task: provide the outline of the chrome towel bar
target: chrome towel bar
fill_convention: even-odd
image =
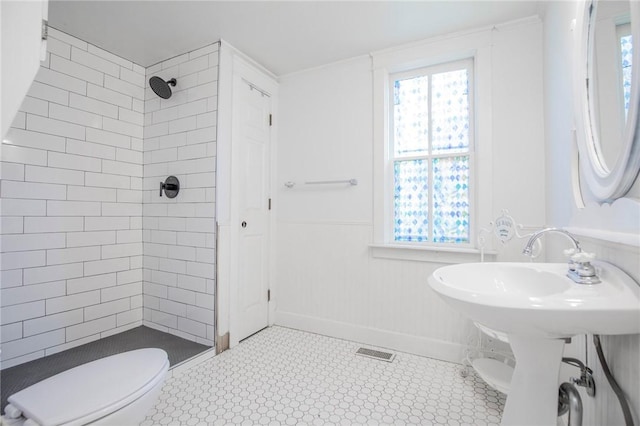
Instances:
[[[306,185],[313,185],[336,184],[348,184],[354,186],[358,184],[357,179],[347,179],[343,180],[337,180],[315,181],[307,181],[303,183]],[[290,181],[284,182],[285,187],[289,188],[293,188],[297,183]]]

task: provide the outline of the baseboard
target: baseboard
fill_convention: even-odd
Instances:
[[[274,324],[276,325],[353,341],[374,346],[455,363],[460,363],[464,357],[466,349],[464,345],[434,339],[367,327],[341,322],[287,312],[277,311]]]

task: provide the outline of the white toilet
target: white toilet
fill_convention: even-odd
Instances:
[[[10,396],[1,425],[24,426],[84,425],[88,424],[121,426],[139,424],[154,404],[161,389],[169,367],[168,357],[164,350],[153,348],[148,348],[118,354],[81,365],[44,380]]]

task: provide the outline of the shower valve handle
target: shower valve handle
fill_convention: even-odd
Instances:
[[[178,187],[176,184],[173,184],[169,183],[169,184],[162,182],[160,182],[160,194],[158,195],[162,196],[163,189],[164,190],[174,191],[179,188]]]
[[[159,194],[162,198],[163,190],[168,198],[175,198],[180,190],[180,184],[178,180],[175,176],[169,176],[164,182],[160,182]]]

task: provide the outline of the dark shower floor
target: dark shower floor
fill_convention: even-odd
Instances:
[[[0,371],[1,409],[3,414],[9,396],[31,385],[61,372],[82,364],[108,356],[132,350],[152,347],[164,349],[168,355],[171,367],[192,357],[210,348],[210,347],[150,328],[142,326],[127,331],[48,356],[9,368]]]

